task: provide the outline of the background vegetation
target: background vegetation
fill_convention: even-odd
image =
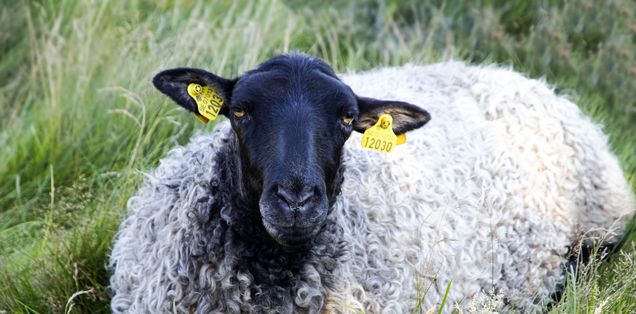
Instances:
[[[108,312],[108,273],[105,262],[127,200],[143,179],[143,171],[153,168],[168,148],[187,141],[193,132],[208,129],[151,88],[150,77],[162,68],[176,66],[200,66],[224,76],[234,76],[277,53],[295,50],[317,55],[333,65],[338,71],[363,70],[378,66],[436,62],[452,58],[478,63],[498,62],[554,84],[559,93],[568,95],[604,126],[633,188],[636,182],[636,3],[630,0],[517,1],[483,0],[407,1],[344,1],[329,5],[319,1],[306,8],[301,0],[277,1],[66,0],[0,1],[0,311],[29,313]],[[630,232],[620,252],[608,260],[591,262],[578,281],[569,282],[563,298],[552,306],[552,312],[636,312],[636,253]]]

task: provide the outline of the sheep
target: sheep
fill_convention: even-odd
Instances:
[[[456,61],[423,66],[408,65],[343,75],[342,81],[321,59],[302,54],[289,54],[276,56],[235,79],[225,79],[200,69],[180,68],[163,71],[152,80],[156,87],[180,105],[199,116],[201,112],[186,88],[191,82],[210,87],[222,105],[217,113],[228,118],[217,124],[213,132],[194,135],[189,144],[172,149],[130,200],[110,257],[112,300],[113,313],[160,312],[227,313],[231,312],[306,313],[331,312],[405,313],[420,305],[423,310],[439,307],[446,293],[445,310],[468,307],[472,301],[493,293],[504,298],[500,308],[532,312],[542,310],[564,281],[566,266],[576,244],[609,246],[617,242],[636,206],[630,189],[599,125],[594,124],[571,101],[557,95],[545,82],[529,79],[511,70],[493,66],[475,66]],[[361,148],[362,135],[384,112],[392,117],[394,134],[407,134],[407,142],[387,154]]]

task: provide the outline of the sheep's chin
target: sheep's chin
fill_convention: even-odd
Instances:
[[[278,227],[270,223],[263,219],[263,224],[266,230],[271,237],[278,243],[283,246],[292,247],[300,247],[308,245],[311,241],[321,230],[321,226],[319,225],[314,226],[306,228],[299,228],[295,227],[289,228]]]

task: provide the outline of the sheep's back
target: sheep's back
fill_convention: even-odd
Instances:
[[[546,300],[563,276],[562,267],[566,260],[569,247],[586,233],[585,239],[610,232],[605,241],[614,241],[634,209],[631,192],[624,179],[616,158],[610,153],[600,128],[583,115],[573,103],[557,95],[542,81],[528,79],[505,68],[468,66],[458,61],[428,66],[407,66],[346,75],[344,79],[357,94],[375,98],[403,100],[421,106],[431,113],[432,119],[425,127],[407,134],[407,143],[385,155],[360,148],[361,135],[354,134],[346,145],[345,162],[347,169],[338,214],[348,227],[349,237],[358,240],[354,247],[359,257],[350,272],[361,278],[360,286],[376,295],[369,298],[384,300],[383,305],[403,310],[404,301],[419,288],[426,291],[425,308],[440,302],[449,282],[454,282],[449,295],[452,304],[492,288],[517,306],[531,307]],[[383,284],[373,284],[378,277]]]

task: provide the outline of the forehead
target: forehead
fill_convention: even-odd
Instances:
[[[254,70],[248,72],[240,78],[234,89],[232,103],[239,105],[247,103],[253,104],[267,103],[271,104],[302,103],[315,106],[325,106],[331,104],[346,105],[355,103],[355,97],[350,88],[340,81],[331,68],[322,61],[304,56],[280,56],[264,63]]]

